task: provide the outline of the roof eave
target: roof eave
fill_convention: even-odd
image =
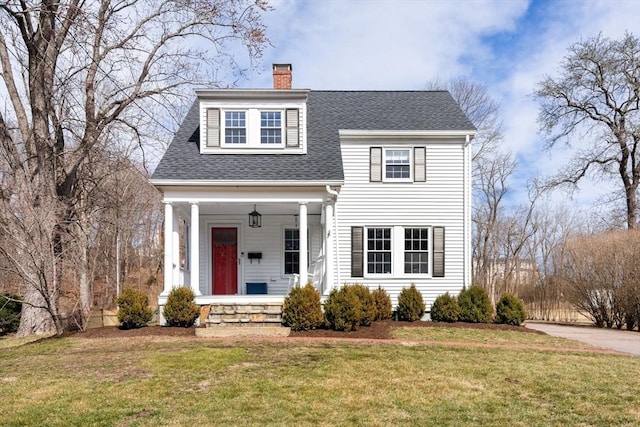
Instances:
[[[468,137],[473,138],[477,131],[473,129],[463,130],[354,130],[348,129],[346,130],[339,130],[339,134],[340,138],[349,139],[374,139],[378,138],[382,139],[387,138],[403,138],[410,139],[430,137],[453,138]]]
[[[194,179],[151,179],[150,181],[154,186],[159,187],[186,186],[218,186],[253,187],[257,186],[266,187],[272,186],[275,187],[279,186],[292,187],[327,186],[343,186],[344,180],[267,180],[245,181]]]

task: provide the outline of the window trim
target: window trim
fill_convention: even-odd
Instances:
[[[221,144],[222,146],[243,147],[248,146],[249,134],[249,115],[247,110],[237,109],[230,109],[228,110],[223,110],[221,116]],[[227,143],[226,140],[227,129],[244,129],[245,133],[244,138],[245,142]],[[231,126],[227,127],[226,124],[227,118],[226,120],[227,113],[244,113],[244,126]]]
[[[430,275],[432,274],[432,265],[431,258],[432,260],[433,245],[431,236],[433,227],[421,226],[405,226],[403,229],[403,246],[402,262],[403,266],[402,271],[405,275],[417,276]],[[426,250],[415,250],[411,249],[407,250],[406,246],[407,238],[406,234],[407,230],[426,230],[427,234],[426,238],[427,244]],[[426,254],[427,272],[421,273],[406,272],[406,255],[410,253]],[[418,236],[418,241],[422,240],[422,236]],[[412,236],[410,241],[414,241],[414,236]]]
[[[387,146],[383,147],[382,160],[382,182],[413,182],[413,167],[413,148],[406,146],[399,147]],[[391,178],[387,177],[387,153],[391,151],[407,151],[409,155],[408,164],[409,173],[409,177],[405,178]]]
[[[364,266],[364,273],[365,277],[389,277],[394,275],[394,226],[380,226],[378,227],[365,227],[363,235],[363,250],[364,254],[363,258]],[[383,253],[390,252],[390,271],[387,273],[373,273],[369,272],[369,239],[368,235],[370,230],[376,230],[379,229],[384,230],[389,229],[389,250],[375,250],[371,252]]]

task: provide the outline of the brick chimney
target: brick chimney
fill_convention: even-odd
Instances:
[[[273,75],[274,89],[292,89],[292,64],[273,64]]]

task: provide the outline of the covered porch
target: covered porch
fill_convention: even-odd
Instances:
[[[282,303],[292,286],[312,282],[322,295],[328,294],[337,281],[335,275],[337,246],[334,238],[337,227],[334,209],[337,193],[329,185],[300,187],[296,186],[264,187],[221,186],[192,188],[163,187],[165,220],[164,227],[164,288],[158,299],[158,305],[163,306],[172,288],[182,286],[190,287],[196,296],[196,303],[203,306],[215,304]]]

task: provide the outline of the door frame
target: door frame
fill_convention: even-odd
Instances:
[[[207,243],[207,271],[206,275],[207,287],[207,295],[213,295],[213,280],[212,257],[213,253],[212,242],[212,228],[236,228],[237,232],[237,288],[237,295],[244,295],[245,289],[243,285],[244,269],[242,253],[244,253],[243,222],[219,221],[207,221],[204,228],[205,228],[207,235],[206,239]]]

